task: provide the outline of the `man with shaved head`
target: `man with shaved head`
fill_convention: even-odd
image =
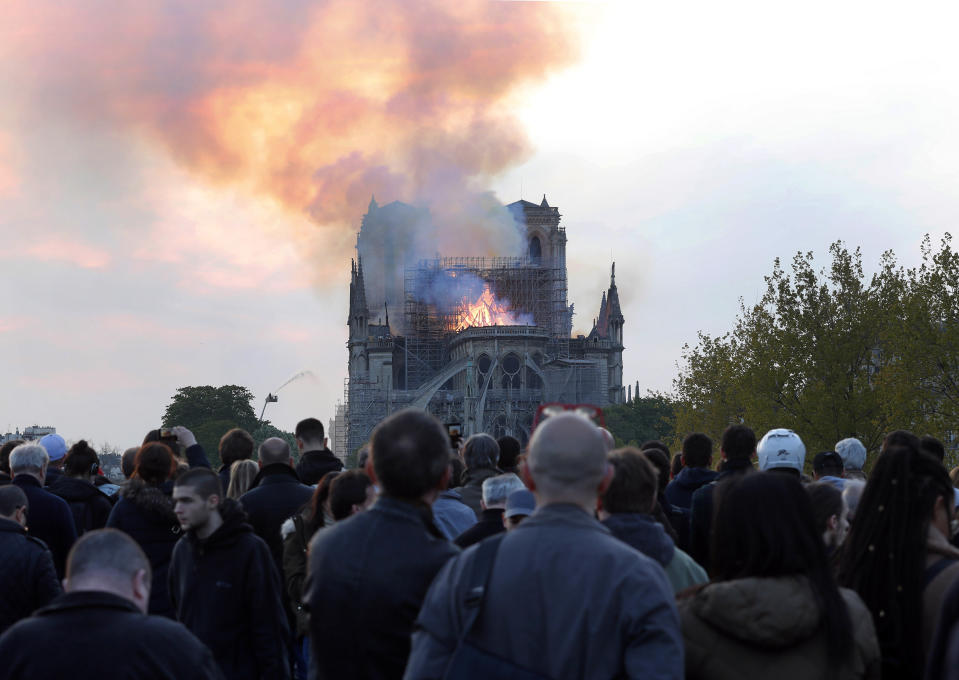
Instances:
[[[114,528],[87,532],[70,551],[64,583],[66,592],[28,618],[11,627],[0,639],[1,675],[12,678],[70,678],[74,680],[113,678],[163,678],[202,679],[223,677],[209,650],[183,626],[164,617],[146,615],[151,583],[151,568],[148,559],[133,539]],[[97,653],[106,646],[111,653]]]
[[[564,413],[548,419],[535,430],[523,470],[524,481],[536,497],[536,511],[513,531],[486,539],[448,562],[433,581],[418,619],[405,679],[459,677],[466,658],[474,669],[487,660],[546,677],[603,678],[682,678],[684,672],[682,634],[671,588],[660,565],[615,538],[594,516],[598,497],[608,486],[612,476],[603,435],[595,425],[578,414]],[[482,618],[475,616],[481,606]]]
[[[251,489],[241,496],[239,500],[254,530],[269,546],[279,573],[282,574],[283,545],[280,533],[280,529],[284,521],[292,516],[311,499],[313,489],[301,482],[294,468],[294,462],[289,443],[282,438],[272,437],[263,441],[258,448],[258,460],[260,471],[254,480]]]

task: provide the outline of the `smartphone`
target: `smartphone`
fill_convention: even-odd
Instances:
[[[176,433],[170,428],[164,428],[160,427],[159,430],[159,435],[160,439],[177,439]]]

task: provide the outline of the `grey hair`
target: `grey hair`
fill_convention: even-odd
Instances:
[[[49,463],[49,455],[45,448],[37,444],[29,443],[18,445],[11,453],[9,462],[11,471],[14,475],[19,472],[29,472],[40,473]]]
[[[498,443],[490,434],[480,433],[471,436],[466,440],[463,451],[464,461],[468,469],[493,468],[497,465],[500,453]]]
[[[488,478],[482,482],[482,498],[484,505],[488,508],[504,506],[509,495],[514,491],[526,488],[518,476],[513,473],[508,473]]]

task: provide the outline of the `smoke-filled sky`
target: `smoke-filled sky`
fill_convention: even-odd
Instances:
[[[836,238],[862,247],[868,264],[888,247],[913,263],[922,233],[950,230],[959,208],[954,189],[959,169],[959,88],[950,70],[958,56],[947,8],[918,4],[908,8],[859,3],[579,3],[414,0],[97,3],[37,0],[5,3],[0,33],[0,352],[3,359],[0,429],[51,424],[67,437],[128,447],[155,425],[179,385],[236,383],[249,387],[259,400],[301,370],[314,374],[285,386],[266,416],[286,430],[308,414],[327,420],[343,390],[349,257],[369,197],[428,204],[435,219],[473,229],[491,200],[547,199],[565,215],[575,328],[588,331],[614,258],[626,322],[626,380],[653,389],[669,389],[683,342],[730,327],[740,296],[755,302],[774,257],[810,249],[821,255]]]

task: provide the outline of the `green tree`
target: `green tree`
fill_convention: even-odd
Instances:
[[[267,420],[260,425],[252,404],[254,396],[247,388],[235,385],[217,386],[190,386],[178,388],[166,409],[161,423],[165,427],[183,425],[192,431],[210,459],[215,469],[221,465],[218,453],[219,440],[228,430],[239,427],[251,433],[258,444],[270,436],[282,436],[292,443],[295,452],[295,441],[289,433],[284,433],[271,425]]]
[[[645,441],[656,439],[667,441],[673,438],[674,406],[667,396],[651,393],[647,397],[635,399],[628,404],[616,405],[603,409],[607,428],[614,436],[617,446],[637,446]]]
[[[851,252],[839,241],[830,247],[831,263],[817,272],[812,253],[796,254],[788,273],[776,259],[761,301],[749,309],[742,302],[732,330],[716,338],[702,333],[695,347],[685,346],[680,372],[674,383],[677,433],[703,431],[716,439],[730,423],[747,423],[760,435],[775,426],[797,430],[810,452],[832,448],[837,440],[850,436],[859,437],[871,452],[877,450],[885,433],[895,428],[920,429],[945,438],[949,421],[959,414],[959,389],[954,390],[959,364],[956,284],[959,279],[959,262],[947,239],[937,253],[925,241],[922,267],[904,271],[891,251],[883,254],[876,275],[865,277],[859,249]]]
[[[266,421],[252,432],[251,432],[257,448],[265,440],[272,437],[278,437],[286,440],[290,446],[290,449],[294,456],[297,454],[297,448],[295,436],[293,433],[283,431]]]

